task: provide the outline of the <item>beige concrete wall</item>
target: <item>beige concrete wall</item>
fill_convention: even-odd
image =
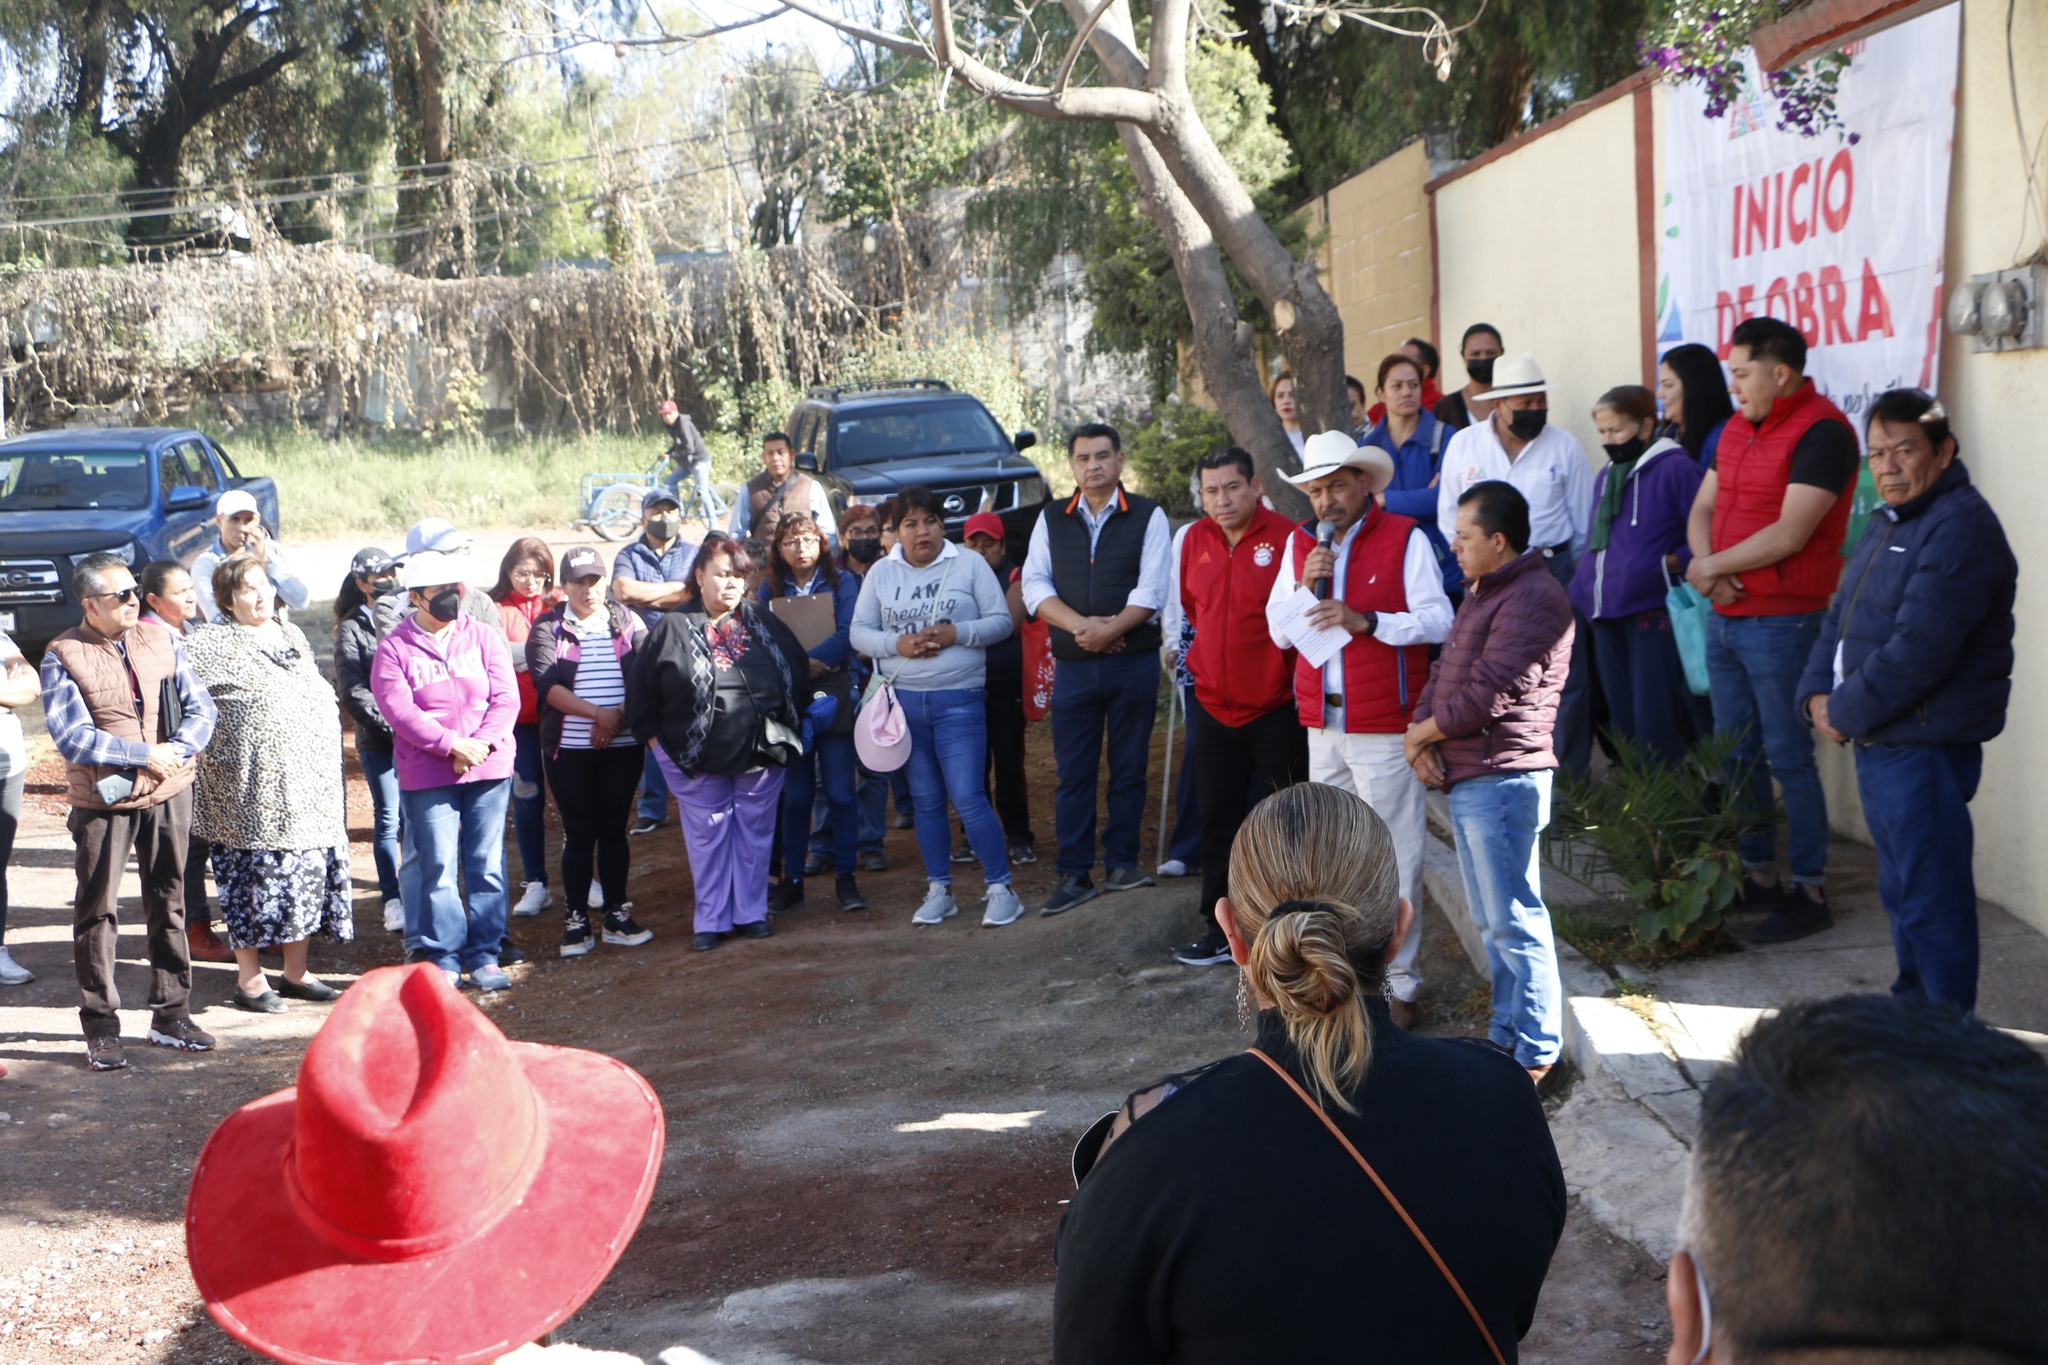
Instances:
[[[1313,223],[1329,227],[1319,256],[1324,283],[1338,307],[1344,323],[1346,371],[1371,387],[1379,360],[1412,336],[1428,337],[1432,279],[1427,196],[1423,190],[1431,174],[1422,140],[1418,140],[1338,185],[1310,206]]]
[[[1625,94],[1436,190],[1438,287],[1447,391],[1467,381],[1454,355],[1465,326],[1482,320],[1499,327],[1508,353],[1531,352],[1550,381],[1551,420],[1569,429],[1594,456],[1600,455],[1589,408],[1601,392],[1614,385],[1642,381],[1634,99]]]

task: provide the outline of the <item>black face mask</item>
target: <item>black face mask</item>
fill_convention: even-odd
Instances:
[[[1547,424],[1547,409],[1519,409],[1511,412],[1509,422],[1511,432],[1519,439],[1526,441],[1533,441],[1541,434]]]
[[[370,580],[367,595],[372,601],[389,596],[398,591],[398,586],[396,580],[391,578],[376,578]]]
[[[460,613],[463,595],[460,587],[450,586],[441,589],[426,598],[425,609],[436,619],[443,622],[452,622]]]
[[[1490,357],[1466,359],[1464,363],[1468,375],[1472,381],[1481,384],[1488,384],[1492,382],[1494,366],[1497,357]]]
[[[858,563],[871,563],[881,556],[881,543],[879,537],[861,537],[850,539],[846,542],[847,555]]]
[[[1603,448],[1612,462],[1619,463],[1630,462],[1640,457],[1647,448],[1647,443],[1639,436],[1618,444],[1604,444]]]

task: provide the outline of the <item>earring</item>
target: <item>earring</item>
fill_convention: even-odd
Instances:
[[[1240,1028],[1247,1026],[1252,1020],[1253,1012],[1244,974],[1240,972],[1237,979],[1236,994],[1236,1005],[1237,1021]]]

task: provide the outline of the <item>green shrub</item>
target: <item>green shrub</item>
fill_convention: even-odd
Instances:
[[[1161,405],[1143,423],[1125,434],[1127,461],[1127,484],[1159,502],[1172,517],[1194,516],[1199,510],[1190,490],[1190,480],[1202,455],[1233,443],[1221,416],[1211,410],[1185,403],[1171,402]]]

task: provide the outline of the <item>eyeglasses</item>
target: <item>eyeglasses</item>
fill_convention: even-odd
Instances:
[[[132,586],[118,591],[89,594],[85,594],[88,599],[95,599],[112,598],[124,604],[141,600],[138,587]]]

